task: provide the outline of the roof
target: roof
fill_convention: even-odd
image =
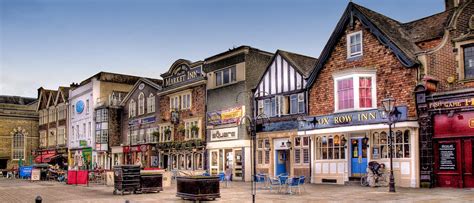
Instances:
[[[62,94],[65,98],[65,100],[68,100],[69,92],[70,87],[68,87],[60,86],[58,89],[58,91],[62,93]]]
[[[80,83],[79,86],[81,86],[88,83],[93,79],[91,78],[95,78],[100,81],[108,82],[121,83],[133,85],[142,77],[123,74],[114,73],[108,72],[104,72],[102,71],[88,78]],[[148,78],[148,79],[160,84],[162,83],[162,80],[150,78]]]
[[[28,97],[14,96],[4,95],[0,95],[0,103],[3,104],[9,104],[24,105],[28,105],[37,101],[37,99],[35,98]]]
[[[220,53],[209,57],[204,60],[205,61],[207,62],[223,56],[236,52],[241,51],[247,49],[256,51],[264,53],[269,55],[273,55],[274,54],[263,50],[261,50],[247,45],[243,45],[238,47],[227,50],[229,51],[222,52]]]
[[[284,58],[306,78],[309,76],[313,69],[317,61],[317,59],[312,57],[299,54],[291,52],[281,50],[277,50],[275,57],[278,53],[279,54]]]
[[[140,78],[135,84],[131,90],[127,93],[128,92],[122,92],[127,94],[126,95],[122,101],[120,105],[124,105],[129,99],[133,94],[142,82],[147,84],[156,89],[157,90],[161,90],[161,86],[150,80],[146,78]]]
[[[416,54],[422,51],[416,44],[416,42],[442,37],[444,29],[453,13],[453,10],[449,10],[411,22],[406,23],[402,23],[386,16],[359,5],[352,2],[350,2],[347,7],[333,32],[330,37],[321,54],[314,70],[309,78],[307,85],[308,87],[312,85],[320,71],[329,57],[339,39],[343,35],[347,25],[351,22],[354,17],[361,21],[365,28],[374,35],[384,45],[389,48],[398,59],[403,66],[407,67],[411,67],[421,64],[417,59]]]

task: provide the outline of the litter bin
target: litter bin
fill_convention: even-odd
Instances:
[[[135,193],[140,190],[140,166],[136,165],[120,165],[118,166],[114,166],[114,189],[113,194],[117,194],[117,192],[121,192],[122,196],[125,192]]]

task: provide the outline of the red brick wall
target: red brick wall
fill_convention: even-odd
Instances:
[[[362,25],[357,20],[353,31],[346,27],[346,34],[358,31],[363,30],[363,55],[359,60],[351,61],[347,61],[346,40],[346,35],[342,36],[330,56],[313,85],[309,91],[309,111],[310,115],[319,115],[330,114],[334,112],[334,81],[332,77],[333,73],[348,69],[357,68],[376,68],[377,96],[377,106],[381,106],[381,100],[388,94],[395,98],[398,105],[407,105],[409,110],[408,115],[412,117],[416,116],[415,103],[413,92],[417,79],[417,68],[405,68],[390,50],[381,44],[368,30],[362,29]]]
[[[466,88],[474,87],[474,81],[460,81],[460,77],[461,71],[465,67],[460,67],[456,58],[458,54],[462,56],[464,50],[460,49],[454,52],[454,44],[453,40],[464,34],[469,33],[468,23],[471,16],[474,12],[474,3],[470,2],[462,11],[456,18],[455,23],[455,29],[449,31],[449,38],[447,42],[440,48],[427,54],[426,53],[427,63],[427,74],[434,77],[439,80],[439,83],[437,91],[447,91],[459,89]],[[455,78],[455,82],[450,84],[446,80],[451,76]]]
[[[442,38],[436,38],[438,39],[429,40],[421,42],[416,43],[417,46],[424,50],[426,50],[434,48],[439,45],[442,41]]]
[[[190,110],[180,111],[179,119],[180,123],[174,126],[174,137],[175,141],[185,140],[183,135],[182,135],[176,130],[179,125],[184,123],[183,119],[201,117],[201,121],[202,125],[200,128],[202,135],[205,135],[205,115],[206,111],[205,107],[206,101],[206,88],[205,84],[198,86],[192,88],[192,105]],[[160,119],[159,123],[167,123],[171,121],[170,100],[169,96],[165,95],[160,98],[159,106],[160,110]]]

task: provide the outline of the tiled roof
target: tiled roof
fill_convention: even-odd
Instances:
[[[38,99],[34,98],[24,97],[16,96],[0,95],[0,103],[3,104],[12,104],[23,105],[27,105],[32,103],[36,101]]]
[[[303,75],[304,77],[308,77],[314,68],[317,61],[317,59],[315,58],[299,54],[281,50],[276,51],[283,57],[295,66],[295,68],[299,70]]]

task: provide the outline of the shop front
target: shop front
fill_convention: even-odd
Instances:
[[[250,140],[238,140],[239,127],[232,127],[228,128],[222,128],[210,130],[210,141],[207,145],[209,160],[209,170],[212,175],[216,175],[222,172],[228,174],[232,174],[232,180],[249,181],[250,179],[250,174],[245,174],[251,171],[246,169],[245,165],[250,166],[250,156],[245,156],[250,154]]]
[[[89,148],[74,149],[70,149],[69,152],[69,165],[70,169],[78,170],[91,169],[92,169],[93,165],[92,160],[92,148],[88,147]]]
[[[366,174],[366,170],[369,162],[374,161],[384,164],[390,170],[390,147],[389,142],[390,137],[386,121],[376,109],[363,111],[339,113],[325,116],[308,117],[300,123],[298,135],[310,137],[312,147],[312,171],[312,183],[329,183],[344,184],[349,181],[358,180]],[[392,127],[393,143],[393,168],[396,185],[402,187],[419,187],[418,138],[418,123],[415,121],[409,121],[407,117],[407,108],[403,106],[396,108],[399,112],[398,122]]]
[[[129,164],[141,165],[142,168],[153,168],[158,167],[158,153],[154,144],[141,144],[143,145],[128,146],[124,146],[123,148],[124,160],[125,158],[124,163]],[[117,160],[118,162],[118,158],[117,156]]]

